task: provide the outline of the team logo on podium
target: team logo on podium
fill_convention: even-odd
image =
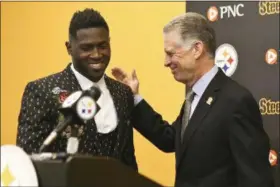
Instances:
[[[18,186],[19,184],[16,178],[10,168],[8,164],[5,164],[3,171],[1,171],[1,186]]]
[[[232,45],[226,43],[219,46],[216,51],[215,60],[215,64],[222,69],[225,74],[230,77],[231,76],[233,75],[237,67],[238,63],[238,55],[235,49]]]
[[[1,187],[16,186],[20,187],[23,186],[27,186],[38,187],[38,181],[35,168],[34,167],[30,157],[20,148],[14,145],[5,145],[1,146]]]

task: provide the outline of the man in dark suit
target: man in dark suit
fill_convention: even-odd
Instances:
[[[183,83],[187,86],[186,98],[177,119],[170,125],[138,94],[139,83],[135,71],[129,77],[121,68],[113,68],[112,73],[116,79],[130,86],[135,95],[135,107],[132,116],[132,123],[138,131],[160,149],[165,152],[175,152],[176,158],[176,172],[175,187],[274,187],[272,173],[269,161],[269,139],[263,128],[262,120],[258,106],[252,95],[249,91],[227,76],[214,63],[216,44],[214,31],[205,18],[200,14],[188,12],[182,16],[178,16],[167,24],[164,29],[165,66],[170,68],[176,81]]]
[[[72,58],[72,62],[62,71],[28,83],[23,94],[22,103],[18,121],[17,145],[21,147],[28,153],[37,152],[44,141],[63,117],[58,111],[61,104],[70,93],[79,90],[86,90],[94,86],[100,87],[101,95],[97,102],[101,108],[93,120],[88,121],[85,126],[80,141],[78,153],[100,156],[109,156],[120,160],[125,164],[132,167],[134,170],[138,170],[134,152],[133,137],[133,128],[130,122],[131,112],[134,106],[133,95],[129,87],[114,80],[105,75],[104,73],[109,63],[111,54],[109,32],[109,28],[104,18],[96,11],[92,9],[84,9],[86,10],[76,12],[71,19],[69,30],[69,40],[66,44],[67,51]],[[65,132],[54,141],[45,151],[50,152],[66,152],[67,138],[69,136],[69,127]]]

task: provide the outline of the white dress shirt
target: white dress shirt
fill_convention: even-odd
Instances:
[[[195,94],[195,96],[192,102],[191,108],[191,112],[189,116],[190,119],[199,101],[207,87],[218,71],[218,68],[215,64],[212,69],[205,74],[193,85],[192,89]],[[143,98],[138,94],[134,96],[134,105],[136,106]]]
[[[191,105],[191,112],[189,116],[190,119],[195,109],[203,94],[207,87],[214,77],[218,71],[218,68],[215,64],[214,67],[200,78],[193,86],[192,89],[195,94],[194,98]]]
[[[101,95],[97,102],[100,107],[99,111],[94,118],[95,122],[96,122],[97,130],[99,133],[106,134],[112,132],[117,126],[117,115],[115,107],[113,101],[112,97],[106,85],[106,83],[104,79],[104,75],[98,82],[93,82],[81,74],[74,68],[73,64],[71,64],[71,69],[76,77],[83,91],[91,88],[94,85],[100,88],[101,92]]]

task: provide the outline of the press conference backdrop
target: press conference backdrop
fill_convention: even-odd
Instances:
[[[151,103],[156,110],[164,115],[165,119],[171,122],[177,118],[184,95],[184,85],[175,82],[173,77],[168,68],[164,68],[164,57],[162,28],[170,19],[177,15],[185,12],[185,2],[71,2],[2,2],[1,3],[1,144],[14,144],[17,130],[17,119],[22,95],[25,86],[27,82],[58,71],[61,71],[68,63],[71,60],[67,53],[64,43],[68,38],[68,30],[69,22],[73,13],[77,10],[81,10],[87,7],[94,8],[102,13],[107,20],[111,31],[111,39],[112,57],[107,72],[110,77],[111,73],[111,68],[117,66],[121,67],[127,71],[132,71],[133,67],[137,70],[137,74],[141,82],[140,91],[141,95]],[[135,130],[135,150],[140,172],[166,186],[170,186],[174,185],[175,167],[174,154],[167,154],[160,151],[138,133]],[[164,92],[161,90],[168,87]]]
[[[171,18],[186,11],[186,2],[178,2],[75,2],[1,2],[1,144],[15,144],[17,120],[23,89],[27,82],[54,72],[60,71],[66,66],[70,59],[63,44],[68,37],[67,31],[70,18],[74,11],[89,7],[97,9],[105,16],[111,28],[112,54],[112,59],[107,72],[110,76],[110,67],[119,66],[130,72],[135,67],[141,82],[140,92],[165,119],[171,122],[176,119],[184,96],[184,85],[175,82],[169,70],[163,67],[164,55],[163,51],[162,28]],[[265,127],[271,139],[273,151],[279,152],[279,56],[277,60],[279,45],[279,7],[276,14],[275,4],[261,6],[257,3],[219,2],[187,2],[187,11],[195,11],[200,12],[207,16],[208,9],[212,6],[210,19],[215,20],[212,24],[216,28],[219,44],[228,43],[233,46],[236,51],[229,49],[226,54],[220,55],[217,59],[221,66],[229,59],[227,73],[249,88],[260,103],[260,107],[263,114]],[[174,154],[165,154],[158,150],[135,131],[135,149],[140,172],[166,186],[173,186],[175,170]],[[167,87],[169,87],[163,93],[161,89]],[[232,56],[230,61],[228,55]]]
[[[232,77],[251,91],[258,102],[260,110],[262,114],[265,129],[269,136],[271,141],[271,149],[270,160],[273,167],[275,178],[277,182],[277,187],[279,187],[280,172],[279,162],[277,162],[277,156],[279,152],[279,112],[280,108],[279,99],[279,16],[280,2],[270,2],[266,1],[252,2],[197,2],[191,1],[187,3],[186,10],[203,14],[209,20],[216,31],[217,39],[217,46],[215,62],[218,66],[222,68],[225,74]]]

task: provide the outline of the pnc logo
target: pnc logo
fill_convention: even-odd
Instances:
[[[208,9],[207,14],[207,18],[210,19],[208,20],[212,22],[217,21],[219,12],[218,11],[217,7],[213,6],[212,6]]]
[[[265,58],[266,63],[272,65],[277,63],[278,55],[277,51],[276,50],[271,48],[272,49],[269,49],[266,51]]]
[[[244,13],[242,13],[241,8],[244,8],[244,4],[240,3],[240,4],[231,5],[221,6],[217,8],[216,6],[212,6],[208,8],[207,13],[207,17],[209,21],[213,22],[218,20],[219,19],[229,18],[234,17],[240,17],[244,16]]]

